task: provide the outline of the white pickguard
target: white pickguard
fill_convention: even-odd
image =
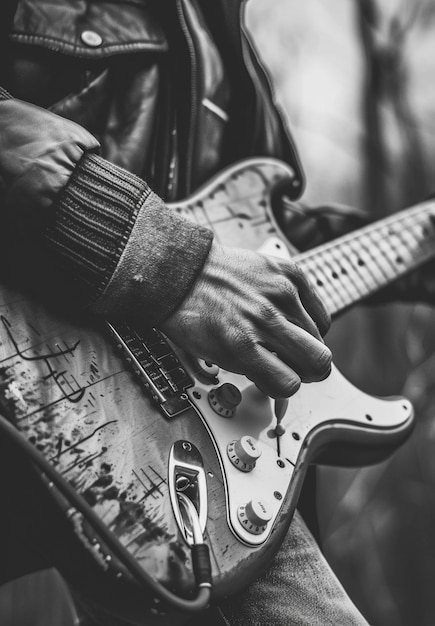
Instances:
[[[299,456],[309,435],[318,427],[336,428],[345,421],[349,426],[387,430],[405,424],[413,414],[412,404],[404,398],[390,399],[376,398],[362,392],[344,378],[334,366],[330,375],[325,381],[301,385],[298,392],[291,398],[281,423],[286,432],[280,439],[280,456],[277,450],[277,440],[267,433],[276,426],[273,400],[266,396],[245,378],[222,370],[219,374],[219,385],[229,382],[238,387],[242,394],[242,401],[232,418],[222,418],[211,409],[208,400],[210,386],[196,381],[196,386],[188,390],[189,396],[208,428],[218,450],[226,480],[228,523],[238,538],[249,545],[260,545],[266,540],[281,509],[282,501],[276,493],[283,497],[289,488]],[[254,469],[249,474],[238,470],[230,461],[226,452],[227,444],[245,435],[251,435],[258,440],[262,453]],[[274,516],[263,533],[254,535],[246,531],[238,520],[237,507],[255,499],[267,501]],[[282,463],[282,467],[277,463],[279,459]]]

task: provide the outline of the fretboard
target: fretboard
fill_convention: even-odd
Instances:
[[[435,201],[428,201],[379,221],[312,250],[300,254],[294,258],[311,279],[331,314],[336,314],[390,283],[435,255],[435,228],[430,216],[435,216]]]

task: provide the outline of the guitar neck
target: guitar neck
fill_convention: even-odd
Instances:
[[[359,230],[299,255],[294,259],[306,273],[315,286],[331,314],[335,315],[420,265],[435,255],[435,230],[430,216],[434,214],[434,202],[429,201],[369,225]]]

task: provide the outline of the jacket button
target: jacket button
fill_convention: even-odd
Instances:
[[[97,32],[89,30],[81,32],[81,39],[83,43],[87,46],[92,47],[98,47],[102,45],[103,40],[101,36]]]

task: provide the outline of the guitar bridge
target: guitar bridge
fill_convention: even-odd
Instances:
[[[191,403],[185,390],[193,385],[193,381],[185,369],[168,342],[158,330],[153,328],[140,332],[126,323],[117,324],[116,327],[110,323],[106,322],[107,327],[117,346],[124,355],[124,357],[149,393],[152,399],[160,408],[166,417],[173,418],[191,407]]]

